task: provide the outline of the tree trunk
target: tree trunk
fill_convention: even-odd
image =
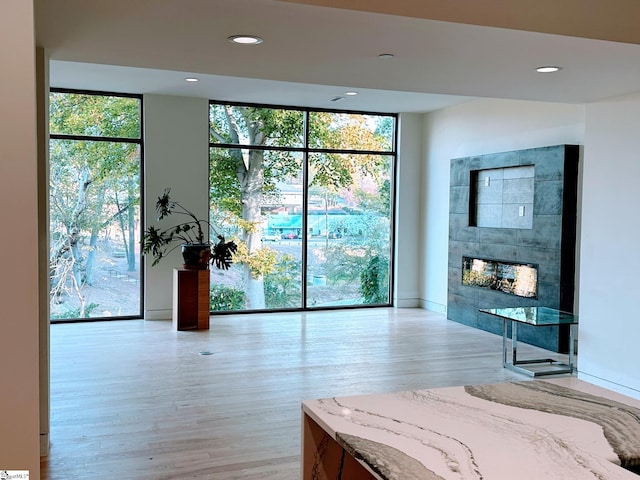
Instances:
[[[97,225],[92,221],[91,233],[89,243],[89,251],[87,257],[85,269],[85,281],[87,285],[93,285],[93,276],[97,252],[97,241],[100,229],[100,226]],[[96,198],[96,204],[94,210],[94,218],[96,219],[100,217],[100,213],[104,202],[104,188],[98,191]]]
[[[136,271],[135,234],[135,209],[134,205],[130,201],[128,209],[128,248],[127,253],[128,271],[132,272]]]
[[[73,258],[73,266],[72,273],[74,283],[79,290],[85,282],[85,279],[82,274],[82,256],[79,248],[77,243],[72,246],[70,251]]]
[[[258,227],[261,223],[261,204],[264,185],[264,152],[259,150],[232,150],[231,155],[235,157],[236,167],[236,176],[239,182],[242,205],[242,218],[254,227]],[[245,264],[243,270],[246,289],[247,309],[265,309],[264,281],[262,276],[254,276],[249,266]],[[265,138],[259,123],[254,121],[248,113],[251,109],[241,108],[247,128],[248,140],[250,145],[262,145]],[[261,248],[261,232],[259,228],[252,228],[257,231],[244,231],[244,239],[250,256]],[[234,142],[240,143],[241,134],[239,126],[228,105],[225,109],[229,131]]]
[[[78,186],[78,195],[71,219],[72,224],[69,229],[70,234],[70,238],[80,239],[81,223],[81,217],[87,209],[87,193],[93,181],[88,171],[83,170],[80,176],[80,180]],[[81,276],[82,258],[81,252],[77,241],[71,244],[70,252],[74,259],[72,276],[77,283],[79,289],[82,285],[84,280]]]
[[[246,308],[251,310],[256,309],[265,309],[265,303],[264,284],[263,277],[255,278],[252,275],[247,264],[244,267],[244,273],[246,280],[247,278],[245,295],[247,304]]]
[[[97,251],[97,242],[99,230],[94,228],[92,231],[89,242],[89,251],[87,257],[85,268],[85,283],[90,286],[93,285],[93,281],[95,264]]]
[[[248,157],[247,167],[241,180],[241,187],[243,206],[243,219],[255,225],[261,224],[261,213],[260,208],[262,197],[262,190],[264,185],[263,158],[263,153],[260,151],[250,151]],[[262,276],[254,276],[246,264],[244,270],[246,289],[247,309],[265,309],[265,303],[264,282]],[[255,232],[246,232],[245,241],[250,255],[261,248],[261,234],[259,230]]]

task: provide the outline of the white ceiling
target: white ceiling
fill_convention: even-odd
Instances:
[[[121,92],[187,95],[222,100],[386,112],[418,112],[438,109],[477,97],[487,97],[572,103],[584,103],[640,90],[640,45],[588,38],[448,22],[430,19],[306,5],[293,1],[257,0],[111,0],[107,2],[80,0],[36,0],[37,44],[45,47],[51,59],[50,74],[51,86]],[[228,43],[227,37],[234,34],[256,34],[265,40],[260,46],[241,46]],[[534,72],[537,65],[562,65],[559,73],[545,75]],[[333,102],[329,100],[352,89],[360,94]],[[188,76],[200,77],[198,84],[188,84],[183,79]],[[612,15],[625,16],[625,10],[611,8]],[[615,34],[598,32],[598,38],[615,38]],[[499,0],[484,0],[485,5],[505,4]],[[395,54],[390,60],[377,57],[381,53]],[[575,25],[569,31],[584,32]],[[536,2],[552,6],[559,2]],[[310,3],[336,3],[328,0]]]

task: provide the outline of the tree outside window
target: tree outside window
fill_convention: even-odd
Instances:
[[[139,239],[140,221],[141,99],[133,96],[109,95],[59,90],[53,90],[50,96],[49,223],[50,233],[49,279],[50,285],[50,315],[52,320],[69,320],[96,317],[123,317],[140,315]]]
[[[210,108],[210,190],[211,214],[219,223],[222,219],[230,226],[228,234],[235,234],[240,244],[235,266],[231,271],[212,276],[213,291],[241,292],[244,302],[234,302],[234,309],[255,310],[369,304],[389,304],[389,274],[391,239],[391,187],[393,183],[395,116],[220,104],[212,102]]]

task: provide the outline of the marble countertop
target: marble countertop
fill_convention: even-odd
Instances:
[[[303,411],[346,450],[382,480],[410,479],[437,480],[567,479],[638,480],[638,476],[620,465],[640,465],[640,402],[572,378],[567,379],[537,380],[500,384],[442,388],[394,393],[311,400],[303,402]]]

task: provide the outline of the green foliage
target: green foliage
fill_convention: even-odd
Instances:
[[[256,218],[248,218],[243,206],[249,201],[258,203],[263,195],[273,195],[278,182],[299,174],[301,168],[300,155],[286,150],[264,150],[233,148],[211,148],[210,157],[210,200],[215,207],[251,222],[255,222]],[[292,110],[249,107],[214,104],[210,106],[210,142],[222,144],[283,147],[302,146],[303,111]]]
[[[212,285],[210,289],[210,311],[224,311],[241,310],[245,308],[245,296],[243,291],[227,285]]]
[[[296,260],[293,256],[286,254],[279,257],[272,273],[264,275],[265,303],[267,308],[275,309],[282,308],[296,308],[301,306],[301,262]]]
[[[152,255],[154,259],[152,265],[154,266],[171,251],[184,243],[193,244],[205,244],[208,237],[204,234],[210,230],[218,240],[211,243],[208,260],[218,268],[227,270],[233,262],[233,256],[238,248],[235,242],[231,241],[227,242],[223,236],[219,233],[208,220],[199,218],[191,211],[178,202],[170,199],[170,189],[166,188],[163,194],[156,200],[156,209],[159,221],[173,214],[186,218],[185,221],[164,229],[159,229],[154,226],[150,226],[143,232],[142,241],[142,253]]]
[[[395,129],[395,123],[393,117],[385,116],[380,117],[376,117],[377,123],[376,121],[375,134],[378,139],[379,139],[381,148],[386,150],[391,151],[394,143]]]
[[[274,272],[278,252],[268,247],[262,247],[250,252],[246,244],[241,242],[238,247],[235,258],[238,263],[243,263],[248,266],[252,278],[259,278]]]
[[[234,157],[232,149],[211,149],[210,154],[209,184],[210,192],[210,200],[214,200],[213,202],[216,208],[234,215],[238,217],[242,216],[241,190],[236,174],[238,160]]]
[[[386,217],[390,216],[390,208],[392,204],[391,193],[391,181],[387,178],[385,178],[380,186],[379,191],[379,206],[375,209],[382,215]]]
[[[84,315],[82,315],[82,311],[81,307],[68,309],[61,312],[50,315],[50,319],[65,319],[86,318],[90,318],[91,314],[95,309],[99,307],[99,304],[95,303],[91,303],[86,305],[84,309]]]
[[[51,134],[80,135],[96,137],[126,138],[137,139],[141,137],[141,124],[140,101],[136,98],[78,93],[51,92],[50,97],[50,110],[49,114]]]
[[[394,116],[295,110],[283,108],[279,109],[219,104],[211,104],[210,109],[210,201],[214,217],[221,211],[236,219],[242,241],[236,261],[245,265],[245,283],[257,288],[247,288],[255,298],[250,299],[252,305],[268,304],[285,305],[281,286],[275,287],[275,257],[261,247],[259,226],[264,220],[264,205],[277,203],[282,183],[301,188],[305,146],[323,150],[307,153],[309,189],[321,189],[324,199],[335,198],[366,199],[372,209],[387,217],[389,213],[382,203],[389,195],[384,193],[385,181],[390,175],[389,155],[380,153],[392,151],[394,130]],[[346,261],[347,265],[336,262],[329,266],[337,275],[328,277],[334,280],[346,275],[356,282],[369,254],[378,252],[380,244],[338,252],[341,259]],[[263,286],[265,291],[262,301],[258,297]],[[263,278],[263,285],[251,284]],[[382,200],[375,201],[382,191]],[[308,138],[304,138],[306,125]]]
[[[362,214],[359,222],[351,224],[350,228],[358,228],[359,235],[347,235],[341,243],[330,244],[326,250],[325,274],[335,284],[342,282],[346,284],[352,284],[361,283],[361,292],[365,297],[365,303],[388,303],[389,276],[388,271],[389,238],[390,230],[388,218],[373,214]]]
[[[117,246],[127,252],[128,270],[135,270],[134,240],[135,224],[139,218],[140,164],[140,145],[136,143],[114,141],[113,138],[141,139],[140,100],[135,98],[71,93],[51,92],[50,97],[50,134],[61,136],[50,140],[49,184],[49,206],[51,247],[49,260],[51,292],[52,299],[72,293],[81,298],[83,283],[91,284],[98,236],[111,240],[114,236],[121,244]],[[66,138],[67,135],[93,137],[88,139]],[[89,251],[84,256],[82,250]]]
[[[234,106],[222,104],[211,104],[210,109],[210,141],[214,143],[290,147],[301,147],[303,143],[303,136],[304,114],[301,110],[290,109],[280,109],[243,106]]]
[[[390,151],[392,148],[394,120],[393,116],[386,116],[340,112],[313,111],[309,115],[309,145],[314,148],[341,150],[377,151]]]
[[[360,208],[363,210],[377,213],[382,216],[387,218],[390,216],[391,196],[391,181],[387,178],[381,178],[379,184],[374,191],[355,188],[352,195],[356,198]]]
[[[345,243],[339,244],[330,244],[326,249],[326,261],[324,265],[324,273],[332,284],[349,283],[353,283],[359,281],[359,274],[365,266],[368,257],[365,248]]]
[[[337,151],[309,155],[311,185],[324,186],[334,191],[341,188],[352,187],[362,175],[377,177],[380,171],[388,168],[388,160],[386,156],[367,153],[390,150],[392,141],[393,117],[327,112],[310,112],[309,145],[320,148],[342,150],[362,150],[361,154],[348,154]],[[276,192],[278,183],[300,176],[302,166],[299,155],[293,151],[276,149],[260,150],[233,148],[211,148],[210,191],[212,203],[221,209],[225,209],[239,216],[247,214],[243,206],[256,201],[259,196]],[[303,149],[304,116],[303,111],[295,110],[249,107],[214,104],[210,108],[210,139],[212,143]],[[250,222],[256,219],[244,218]]]
[[[360,291],[363,295],[365,304],[384,304],[389,302],[388,262],[387,258],[382,258],[378,256],[371,257],[366,267],[360,274]]]

